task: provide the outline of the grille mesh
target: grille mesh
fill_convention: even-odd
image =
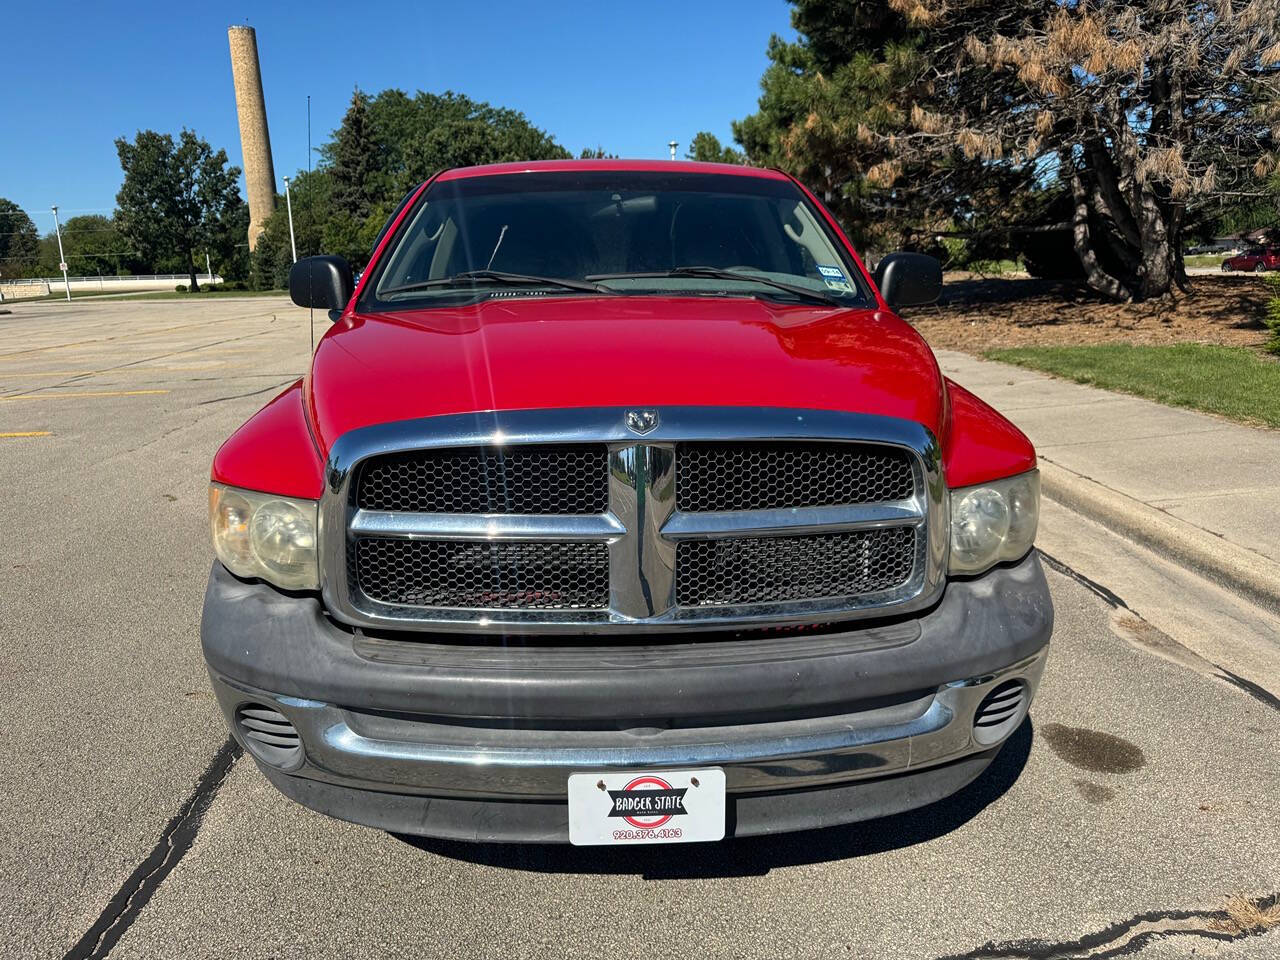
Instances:
[[[680,443],[676,457],[677,509],[688,512],[752,510],[873,503],[907,499],[914,494],[914,475],[908,453],[874,445],[845,443],[781,442],[712,443]]]
[[[357,586],[369,599],[392,604],[429,607],[496,609],[595,609],[607,607],[609,592],[609,565],[607,544],[591,542],[464,542],[363,538],[356,541],[349,559]]]
[[[677,545],[676,602],[683,606],[704,606],[809,600],[857,596],[901,586],[911,577],[916,550],[915,528],[894,528],[862,532],[794,537],[744,538],[682,542]]]
[[[363,509],[382,511],[517,514],[601,514],[608,508],[608,477],[607,448],[603,443],[506,449],[476,448],[429,450],[373,458],[361,467],[355,504]]]

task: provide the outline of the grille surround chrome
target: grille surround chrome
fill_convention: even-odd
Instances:
[[[834,411],[782,408],[660,407],[659,426],[642,436],[627,427],[627,407],[485,412],[385,423],[351,431],[334,442],[327,465],[319,528],[322,592],[333,617],[354,626],[409,630],[500,633],[635,633],[830,622],[911,612],[935,603],[946,581],[947,501],[938,441],[926,427],[908,420]],[[493,541],[588,540],[609,544],[610,594],[608,610],[412,607],[369,601],[348,583],[347,547],[352,536],[389,536],[409,539]],[[609,448],[609,511],[590,515],[392,513],[361,510],[353,505],[352,485],[360,464],[371,457],[429,448],[522,445],[603,444]],[[911,578],[899,588],[854,597],[682,608],[675,603],[676,544],[683,539],[789,536],[877,529],[913,525],[919,532]],[[849,441],[908,450],[916,476],[915,495],[907,500],[849,506],[685,513],[675,510],[675,448],[681,441]]]

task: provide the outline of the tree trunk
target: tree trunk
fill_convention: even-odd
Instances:
[[[194,258],[192,253],[189,249],[186,253],[186,259],[189,269],[190,284],[189,285],[189,292],[194,293],[199,291],[196,269],[194,263]]]
[[[1073,171],[1071,181],[1074,203],[1074,210],[1072,223],[1074,249],[1085,272],[1086,283],[1093,289],[1113,299],[1127,301],[1132,299],[1132,293],[1117,279],[1105,271],[1099,264],[1091,235],[1089,223],[1089,195],[1079,171]]]
[[[1176,255],[1171,242],[1170,218],[1171,206],[1157,198],[1150,190],[1143,189],[1139,195],[1140,211],[1138,216],[1142,241],[1142,265],[1136,299],[1144,300],[1169,295],[1172,291],[1175,277]]]
[[[1147,186],[1132,187],[1116,178],[1114,169],[1103,163],[1100,169],[1090,168],[1072,173],[1071,184],[1074,203],[1073,236],[1075,251],[1084,270],[1087,285],[1108,297],[1124,301],[1139,301],[1170,295],[1176,286],[1190,290],[1179,253],[1181,213],[1179,206],[1159,196]]]
[[[1183,246],[1183,235],[1182,230],[1185,214],[1185,207],[1180,205],[1175,208],[1170,231],[1171,241],[1171,252],[1174,258],[1174,282],[1181,291],[1188,294],[1193,293],[1193,288],[1190,280],[1186,272],[1185,260],[1181,253]]]

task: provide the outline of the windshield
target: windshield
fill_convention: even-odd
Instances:
[[[860,305],[870,302],[860,275],[799,189],[788,181],[743,176],[612,171],[477,176],[435,184],[412,213],[365,289],[361,307],[367,310],[458,304],[496,296],[553,296],[674,294],[765,297],[782,301]]]

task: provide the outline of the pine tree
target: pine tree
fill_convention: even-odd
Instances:
[[[731,147],[722,145],[717,137],[707,131],[700,131],[692,138],[689,149],[686,154],[687,159],[704,162],[735,164],[742,164],[746,162],[746,157],[742,152]]]
[[[377,201],[379,192],[374,172],[379,160],[377,144],[370,129],[369,110],[369,98],[357,88],[339,129],[335,132],[330,154],[333,184],[332,203],[337,211],[358,222],[363,220]]]
[[[800,36],[794,44],[772,36],[767,50],[771,64],[762,78],[757,112],[733,124],[733,133],[753,165],[781,167],[820,193],[857,245],[886,249],[910,244],[914,232],[939,228],[918,198],[908,192],[887,190],[890,182],[904,173],[894,154],[895,139],[907,128],[909,103],[925,93],[917,79],[926,65],[918,50],[920,33],[885,0],[793,0],[792,25]],[[927,177],[929,170],[911,170],[911,178]]]
[[[1058,237],[1058,259],[1076,260],[1078,272],[1093,289],[1118,300],[1142,300],[1188,286],[1181,254],[1185,234],[1229,205],[1263,193],[1262,180],[1276,168],[1280,133],[1280,0],[1103,0],[1066,4],[1049,0],[794,0],[793,22],[801,37],[795,45],[773,38],[759,112],[734,126],[752,162],[782,165],[822,191],[859,240],[897,234],[920,241],[936,232],[1019,237],[1022,244]]]
[[[1250,188],[1275,167],[1280,131],[1280,0],[1222,0],[1189,4],[1172,0],[1097,0],[1085,6],[1016,1],[996,12],[963,0],[890,0],[921,34],[930,51],[930,88],[911,108],[911,133],[896,142],[898,157],[937,164],[958,154],[989,169],[1022,169],[1059,180],[1068,196],[1070,242],[1089,286],[1117,300],[1142,300],[1189,288],[1182,260],[1183,235],[1190,220]],[[938,194],[959,197],[975,180],[961,177]]]

